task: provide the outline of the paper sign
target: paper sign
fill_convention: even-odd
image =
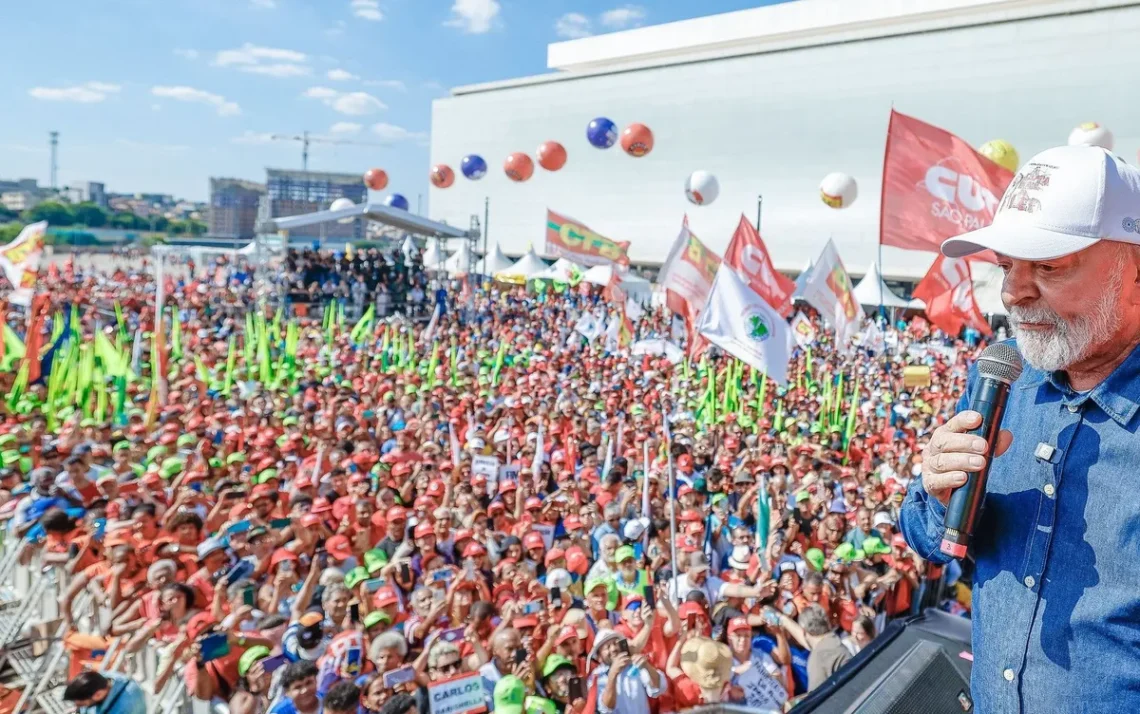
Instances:
[[[509,464],[499,467],[498,473],[498,477],[500,481],[508,480],[517,482],[519,477],[520,469],[517,464]]]
[[[547,551],[551,549],[553,544],[555,528],[553,525],[545,524],[533,524],[531,527],[532,530],[541,534]]]
[[[486,707],[482,675],[476,671],[446,680],[434,683],[428,687],[429,704],[431,714],[475,714],[487,711]]]
[[[736,675],[735,684],[744,690],[746,702],[749,708],[754,708],[764,711],[782,711],[783,705],[788,700],[788,695],[782,684],[761,669],[754,662],[744,673]]]
[[[471,470],[473,475],[482,475],[486,477],[487,481],[487,492],[489,496],[493,496],[497,491],[497,486],[499,471],[499,462],[497,458],[493,456],[477,455],[472,458],[472,463]]]

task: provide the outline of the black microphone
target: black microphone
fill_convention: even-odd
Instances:
[[[984,500],[986,485],[1011,384],[1020,377],[1023,367],[1020,356],[1012,346],[998,342],[985,349],[977,361],[978,379],[969,400],[968,409],[981,413],[981,425],[969,433],[985,439],[987,443],[986,464],[981,472],[967,473],[967,481],[951,494],[945,517],[946,531],[940,546],[941,552],[958,559],[965,558]]]

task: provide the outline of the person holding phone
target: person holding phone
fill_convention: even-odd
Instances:
[[[652,665],[644,655],[632,655],[627,638],[613,630],[601,630],[596,637],[590,659],[600,663],[594,671],[594,684],[597,694],[595,705],[599,714],[648,714],[650,710],[650,699],[656,699],[666,691],[666,683],[660,672]]]

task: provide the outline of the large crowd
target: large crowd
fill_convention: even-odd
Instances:
[[[5,361],[0,427],[0,512],[21,559],[65,573],[60,612],[69,628],[129,654],[157,648],[157,673],[142,684],[112,668],[75,674],[63,698],[102,713],[143,714],[146,697],[178,681],[194,699],[225,702],[231,714],[397,714],[455,709],[474,694],[493,712],[667,714],[705,703],[733,702],[776,711],[829,678],[895,619],[932,605],[961,610],[950,586],[962,575],[929,566],[910,550],[897,529],[898,511],[932,426],[954,410],[979,345],[928,332],[924,321],[879,323],[876,342],[840,349],[814,316],[815,338],[794,351],[787,389],[715,350],[682,359],[638,348],[639,341],[668,340],[685,349],[684,330],[663,307],[648,306],[632,323],[634,344],[576,329],[585,313],[613,317],[618,308],[584,285],[538,295],[523,286],[492,284],[452,293],[430,321],[390,318],[366,308],[355,322],[333,309],[296,316],[275,297],[295,289],[346,299],[359,284],[364,307],[420,272],[376,254],[346,258],[308,253],[285,257],[273,290],[255,289],[252,272],[220,260],[171,274],[163,288],[167,310],[156,320],[152,271],[137,263],[108,271],[78,268],[42,276],[30,333],[25,312],[7,309],[12,332],[47,351],[38,382],[24,372],[30,359]],[[913,382],[906,366],[930,367],[928,376]]]

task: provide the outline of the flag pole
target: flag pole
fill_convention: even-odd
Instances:
[[[757,210],[756,227],[757,233],[761,233],[761,225],[762,203],[763,198],[762,194],[758,194],[757,199]]]
[[[673,495],[676,493],[674,472],[671,451],[671,436],[668,424],[668,416],[662,403],[663,428],[665,440],[668,475],[668,492],[666,500],[670,505],[670,538],[671,560],[673,575],[671,579],[671,601],[675,606],[678,601],[677,583],[678,569],[676,546],[676,501]]]

